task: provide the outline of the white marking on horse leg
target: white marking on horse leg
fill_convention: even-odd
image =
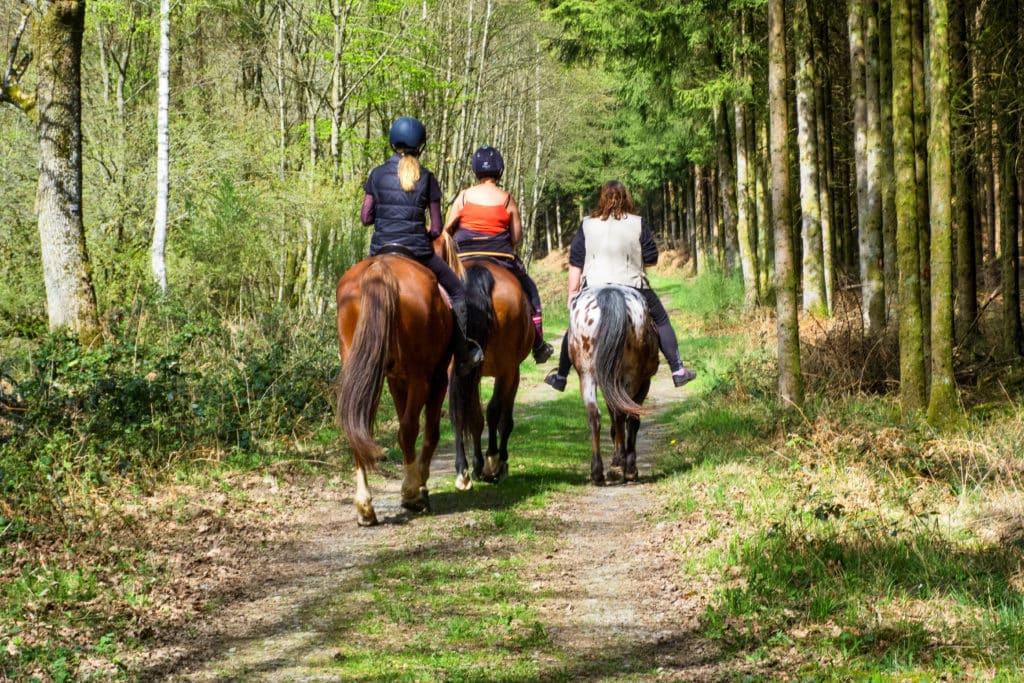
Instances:
[[[356,492],[354,498],[354,502],[357,513],[357,521],[360,526],[372,526],[378,523],[372,503],[372,499],[366,476],[365,470],[361,467],[357,466],[355,469],[355,478]]]
[[[421,474],[418,462],[404,463],[404,477],[401,489],[401,494],[403,502],[410,502],[418,500],[420,496],[421,481]]]

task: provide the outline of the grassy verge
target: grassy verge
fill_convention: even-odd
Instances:
[[[901,418],[897,407],[887,396],[814,397],[800,422],[783,423],[772,405],[773,367],[764,361],[771,355],[752,320],[746,330],[725,318],[714,325],[727,333],[683,340],[683,354],[703,369],[702,400],[676,406],[667,417],[674,430],[669,454],[660,462],[666,519],[680,521],[677,545],[686,581],[712,580],[718,587],[702,621],[702,633],[724,644],[735,659],[756,662],[766,676],[818,680],[1019,679],[1024,661],[1021,508],[1016,496],[1021,483],[1021,411],[1013,405],[972,417],[959,431],[942,434]],[[708,315],[690,304],[706,285],[696,282],[659,288],[681,308],[681,326],[708,330]]]

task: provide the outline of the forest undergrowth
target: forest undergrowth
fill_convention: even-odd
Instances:
[[[665,524],[673,525],[681,575],[714,593],[700,629],[765,672],[796,678],[931,674],[997,679],[1019,670],[1024,648],[1022,461],[1024,426],[1019,384],[961,384],[963,416],[956,428],[936,433],[918,416],[901,414],[895,395],[897,362],[889,340],[869,341],[859,336],[859,313],[843,299],[834,318],[802,321],[809,402],[797,415],[776,408],[774,319],[742,312],[742,284],[713,273],[690,279],[668,265],[655,272],[654,283],[673,315],[684,361],[697,369],[696,399],[675,405],[663,419],[672,441],[656,466]],[[217,608],[176,578],[187,571],[215,582],[238,578],[258,564],[259,550],[286,537],[289,518],[317,488],[348,487],[349,467],[332,420],[331,384],[339,367],[331,317],[300,321],[283,312],[250,319],[189,314],[186,305],[141,303],[114,324],[104,346],[87,351],[62,338],[10,338],[3,350],[0,425],[0,675],[14,679],[131,678],[126,653],[144,650],[158,628],[186,628],[191,615]],[[554,255],[533,267],[547,306],[549,338],[565,327],[563,256]],[[190,545],[196,534],[217,533],[223,558],[194,556]],[[980,352],[961,363],[976,378],[999,372]],[[395,428],[385,404],[380,431],[384,442]],[[526,364],[524,381],[539,383],[545,369]]]

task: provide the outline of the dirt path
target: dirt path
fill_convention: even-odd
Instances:
[[[603,680],[602,671],[633,672],[631,679],[717,680],[716,649],[695,635],[695,628],[707,602],[706,592],[681,585],[672,529],[656,523],[659,505],[650,482],[650,456],[659,438],[656,425],[642,427],[639,445],[641,483],[591,488],[556,496],[539,514],[558,530],[549,555],[526,563],[535,573],[524,579],[549,598],[534,606],[558,649],[567,654],[570,679]],[[328,635],[332,620],[325,606],[355,587],[380,553],[421,543],[426,527],[434,538],[445,538],[454,525],[465,524],[459,515],[436,515],[408,520],[398,505],[400,481],[397,477],[372,481],[378,515],[385,523],[368,531],[355,527],[347,486],[314,492],[320,499],[291,508],[279,541],[241,568],[228,587],[218,586],[212,610],[184,626],[185,632],[158,634],[163,645],[146,653],[145,678],[190,681],[221,680],[335,680],[337,672],[326,674],[322,665],[334,655]],[[663,376],[655,385],[650,402],[656,409],[682,397]],[[450,478],[454,469],[452,452],[438,453],[432,467],[432,481]],[[541,402],[550,397],[547,388],[525,387],[519,403]]]

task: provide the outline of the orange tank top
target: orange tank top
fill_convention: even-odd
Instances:
[[[459,222],[460,227],[480,234],[491,235],[497,235],[508,230],[511,218],[507,208],[507,202],[503,205],[482,205],[464,201]]]

